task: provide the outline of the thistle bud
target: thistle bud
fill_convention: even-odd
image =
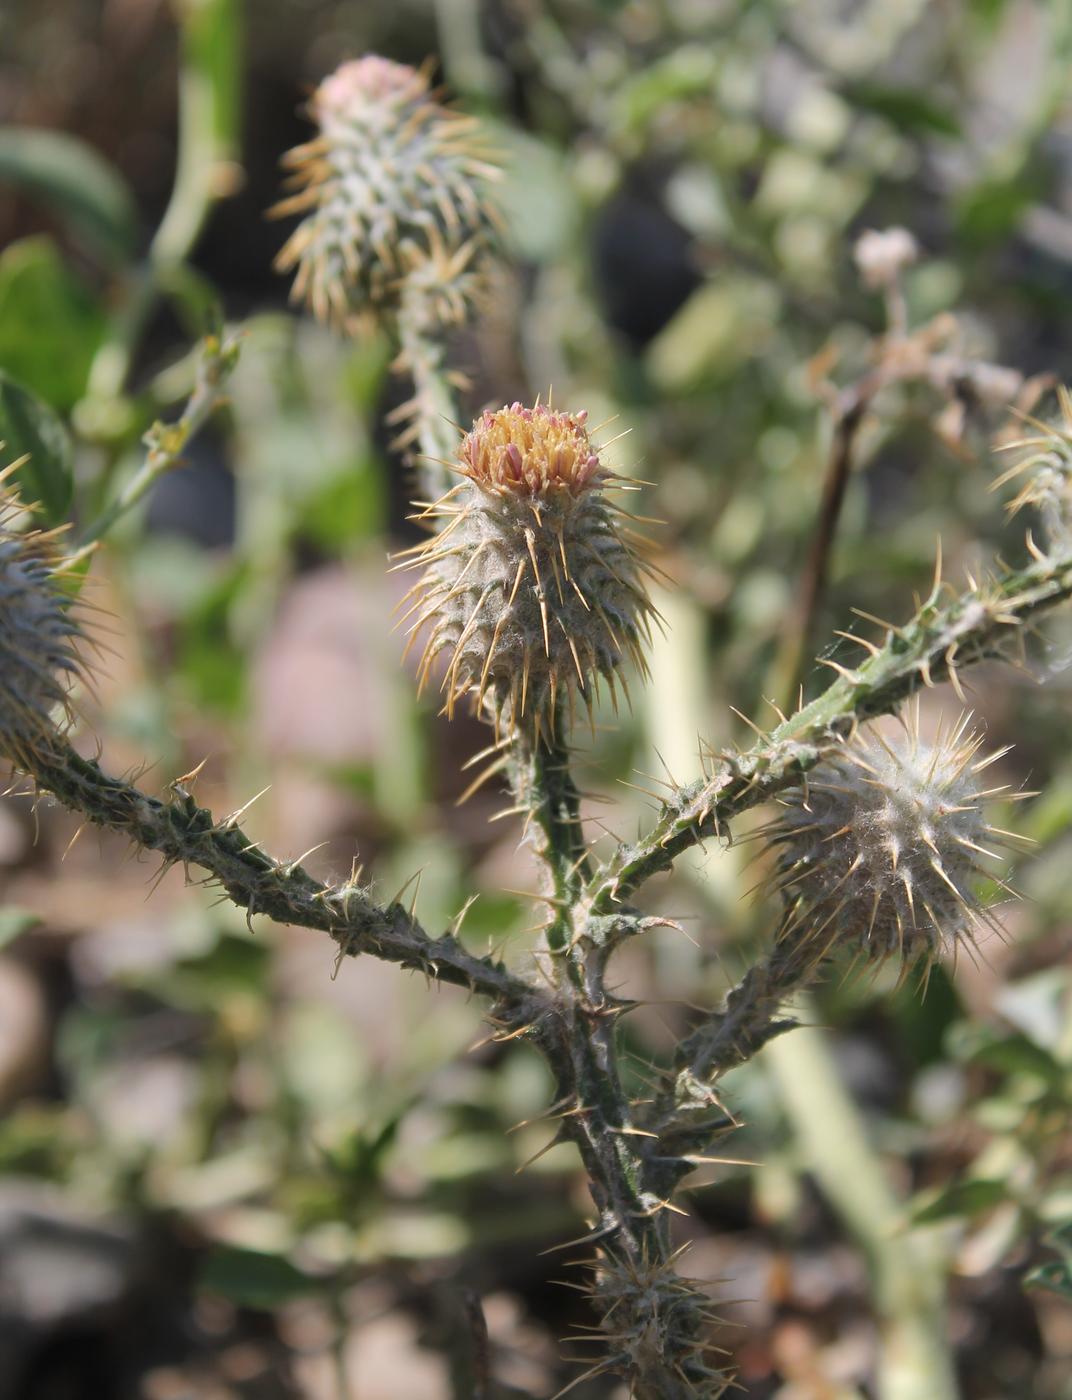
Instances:
[[[788,904],[782,935],[853,947],[879,959],[895,953],[910,963],[972,941],[979,926],[1000,930],[996,918],[980,902],[973,889],[980,877],[997,878],[980,866],[980,857],[997,857],[987,844],[1006,842],[1007,834],[988,825],[981,804],[1001,788],[984,791],[980,773],[1001,754],[979,758],[982,740],[968,729],[969,717],[964,715],[948,734],[939,734],[933,745],[920,740],[917,720],[893,740],[873,728],[863,731],[812,770],[805,785],[785,794],[785,814],[767,830]]]
[[[17,763],[50,743],[69,716],[69,685],[81,673],[75,645],[81,631],[57,579],[57,569],[61,561],[54,534],[39,532],[18,533],[10,527],[21,506],[9,495],[0,495],[0,753]]]
[[[461,320],[480,285],[482,264],[491,245],[496,216],[482,188],[499,173],[474,137],[476,122],[444,107],[430,90],[427,73],[372,55],[344,63],[319,85],[309,110],[320,135],[284,156],[296,192],[273,208],[273,215],[304,214],[303,220],[278,255],[275,266],[282,272],[297,268],[292,297],[307,302],[317,317],[349,331],[364,314],[389,315],[397,311],[408,286],[420,290],[424,314],[441,325]]]
[[[1023,478],[1019,492],[1009,505],[1010,515],[1028,506],[1039,510],[1047,552],[1051,557],[1062,558],[1072,552],[1072,391],[1062,385],[1057,391],[1059,416],[1049,422],[1024,415],[1028,426],[1024,434],[1005,448],[1019,453],[1019,460],[994,483],[997,488],[1017,478]]]
[[[627,524],[632,517],[611,501],[606,492],[620,480],[604,467],[586,429],[586,414],[558,412],[541,403],[529,409],[518,404],[481,415],[460,445],[457,470],[463,479],[421,517],[443,527],[404,566],[424,569],[408,616],[418,613],[412,632],[429,627],[419,674],[423,685],[437,656],[448,656],[443,687],[448,715],[466,694],[491,712],[495,721],[545,737],[563,696],[572,710],[577,695],[590,706],[594,684],[600,675],[612,683],[627,659],[644,670],[643,646],[654,610],[643,585],[643,541]]]

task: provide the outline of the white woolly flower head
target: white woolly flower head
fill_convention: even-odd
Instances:
[[[316,138],[284,156],[294,192],[271,211],[276,217],[299,212],[304,216],[275,261],[278,271],[296,270],[293,298],[308,302],[316,317],[350,331],[364,318],[394,315],[409,289],[420,293],[425,315],[441,325],[462,321],[483,288],[485,265],[495,241],[498,217],[486,188],[500,174],[482,140],[477,123],[443,105],[426,72],[371,54],[345,62],[322,82],[311,99],[310,114],[320,130]]]
[[[999,857],[992,848],[1017,838],[988,824],[983,804],[1005,789],[987,785],[986,770],[1006,750],[981,757],[982,738],[971,730],[967,714],[929,743],[920,736],[917,709],[900,733],[890,734],[868,725],[809,772],[806,783],[784,795],[785,813],[767,829],[788,906],[781,936],[813,938],[823,945],[852,947],[876,958],[897,955],[909,963],[974,943],[980,929],[1001,930],[995,914],[980,902],[976,889],[983,877],[1008,888],[985,863]]]

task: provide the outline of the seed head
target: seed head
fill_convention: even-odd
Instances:
[[[996,917],[981,905],[973,889],[979,877],[997,878],[980,865],[980,857],[996,857],[989,844],[1007,844],[1005,833],[988,826],[981,803],[1001,788],[985,790],[980,774],[1000,753],[979,759],[982,740],[968,729],[970,716],[963,716],[948,734],[939,734],[932,745],[920,739],[917,716],[894,740],[869,727],[813,769],[805,785],[787,793],[785,813],[768,831],[788,905],[782,935],[853,947],[877,958],[898,954],[909,963],[973,941],[981,924],[1000,932]]]
[[[905,268],[915,262],[919,254],[918,244],[910,232],[900,226],[881,230],[867,230],[858,238],[853,251],[861,279],[868,288],[875,289],[889,288],[897,282]]]
[[[476,122],[444,107],[430,89],[427,73],[371,54],[345,63],[319,85],[309,106],[320,135],[284,156],[295,192],[274,208],[273,215],[305,215],[275,260],[278,271],[298,268],[291,296],[307,302],[317,317],[350,331],[363,316],[396,313],[408,287],[420,291],[424,315],[442,325],[462,320],[479,288],[497,217],[485,194],[485,185],[499,174],[475,136]]]
[[[626,659],[645,669],[642,649],[654,611],[643,584],[643,540],[627,525],[630,517],[605,494],[619,479],[603,466],[586,428],[586,414],[558,412],[541,403],[530,409],[517,403],[480,416],[460,445],[457,470],[463,479],[420,517],[443,527],[404,564],[423,569],[407,617],[417,613],[412,633],[428,628],[420,673],[422,686],[440,653],[449,656],[443,687],[448,715],[466,694],[491,711],[497,725],[524,726],[538,738],[546,733],[563,696],[572,708],[577,695],[590,707],[594,682],[602,675],[611,685]]]
[[[23,507],[0,487],[0,753],[19,764],[30,754],[48,746],[69,718],[69,686],[81,671],[75,645],[82,632],[56,576],[62,561],[54,533],[37,532],[17,533],[11,526]]]

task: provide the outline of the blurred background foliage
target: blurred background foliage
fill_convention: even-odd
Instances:
[[[830,442],[829,393],[863,374],[884,313],[854,271],[851,248],[862,229],[905,225],[923,249],[905,284],[911,325],[943,315],[963,356],[1067,379],[1072,305],[1072,10],[1060,0],[398,0],[392,5],[339,0],[6,0],[0,19],[0,417],[9,455],[33,451],[25,483],[53,519],[89,524],[137,470],[150,424],[175,419],[196,382],[198,338],[225,320],[243,342],[224,405],[93,559],[87,588],[107,614],[105,660],[81,743],[159,787],[203,762],[197,796],[223,814],[270,785],[244,820],[268,848],[340,877],[357,854],[385,898],[421,870],[417,906],[428,928],[446,927],[476,891],[463,936],[521,958],[532,940],[534,874],[503,795],[487,788],[456,808],[484,732],[417,699],[388,615],[406,587],[384,568],[388,552],[410,542],[407,472],[383,420],[407,395],[383,338],[346,344],[291,311],[271,264],[285,231],[262,215],[279,195],[278,155],[307,135],[299,101],[341,59],[372,50],[415,64],[434,54],[447,89],[486,121],[502,154],[509,252],[492,305],[451,346],[470,379],[463,412],[541,393],[604,421],[617,469],[652,483],[643,504],[673,587],[657,600],[668,624],[629,716],[603,715],[581,758],[593,821],[626,836],[649,817],[642,787],[699,773],[699,733],[715,748],[745,735],[730,704],[762,723],[815,521]],[[338,971],[321,935],[260,925],[171,871],[147,899],[152,866],[53,809],[11,794],[0,803],[0,1391],[12,1400],[95,1397],[477,1396],[488,1363],[491,1395],[549,1396],[573,1375],[557,1339],[586,1321],[583,1298],[558,1286],[588,1202],[570,1149],[543,1154],[549,1081],[528,1051],[484,1043],[479,1007],[367,959]],[[870,1397],[888,1315],[908,1304],[878,1287],[908,1243],[949,1286],[952,1351],[969,1400],[1071,1395],[1072,1023],[1068,966],[1072,805],[1067,630],[1053,625],[1025,670],[976,677],[969,699],[996,745],[1015,743],[1000,779],[1043,793],[1005,818],[1039,843],[1016,877],[1028,899],[1007,909],[1009,940],[931,974],[925,996],[890,973],[831,981],[807,1010],[826,1037],[783,1041],[731,1077],[735,1162],[702,1169],[679,1229],[731,1322],[724,1336],[748,1397]],[[1013,389],[910,383],[883,390],[864,423],[832,564],[821,635],[862,626],[853,608],[897,620],[930,585],[937,537],[954,580],[1020,540],[989,487]],[[744,898],[746,845],[689,858],[646,899],[685,927],[628,947],[620,981],[646,1004],[627,1022],[640,1085],[686,1024],[673,1003],[710,1003],[774,925],[769,902]],[[868,1175],[889,1185],[869,1226],[853,1188]],[[851,665],[852,642],[837,638],[823,658]],[[924,710],[956,712],[956,696],[934,693]],[[573,1393],[610,1397],[605,1379]]]

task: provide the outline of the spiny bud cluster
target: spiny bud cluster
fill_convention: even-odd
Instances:
[[[730,1391],[732,1379],[720,1363],[716,1349],[703,1339],[709,1324],[721,1321],[711,1309],[709,1296],[675,1272],[671,1264],[653,1265],[608,1254],[598,1269],[592,1301],[603,1318],[602,1334],[606,1338],[609,1354],[605,1363],[592,1368],[588,1375],[616,1374],[642,1381],[647,1388],[636,1388],[636,1395],[690,1396],[691,1400],[716,1400]]]
[[[81,633],[67,597],[57,581],[57,569],[61,561],[54,534],[35,531],[20,533],[11,527],[23,507],[0,486],[0,753],[17,763],[50,743],[67,714],[69,685],[81,673],[75,645]]]
[[[496,214],[484,195],[484,185],[499,173],[475,138],[475,121],[447,109],[435,98],[426,73],[372,54],[343,64],[318,87],[309,106],[320,135],[283,157],[297,192],[274,207],[274,215],[300,213],[305,216],[279,254],[275,265],[283,272],[297,267],[292,296],[307,301],[316,316],[349,331],[363,315],[396,313],[408,289],[420,292],[423,316],[442,325],[463,319],[480,283],[481,265],[492,243]]]
[[[443,686],[448,715],[467,693],[500,724],[546,737],[562,696],[591,703],[593,685],[600,675],[612,685],[626,659],[645,669],[642,648],[654,610],[643,585],[643,542],[626,523],[634,518],[607,498],[607,487],[624,484],[602,465],[586,426],[586,414],[558,412],[543,403],[529,409],[518,403],[480,416],[458,450],[461,482],[419,517],[443,527],[402,566],[423,568],[407,617],[418,613],[412,632],[429,627],[419,674],[423,685],[437,656],[448,656]]]
[[[916,718],[899,737],[889,738],[873,728],[863,731],[814,768],[804,785],[785,794],[785,813],[767,831],[788,903],[781,937],[803,938],[853,948],[877,958],[895,954],[911,962],[972,941],[981,924],[999,930],[996,920],[980,903],[973,889],[980,877],[997,878],[979,865],[980,857],[996,857],[987,842],[1005,842],[1010,835],[986,824],[982,802],[1004,789],[983,789],[980,775],[1000,754],[979,758],[982,740],[968,729],[969,717],[964,715],[947,734],[939,733],[932,745],[921,740]]]
[[[1059,417],[1049,423],[1026,415],[1026,421],[1034,431],[1018,440],[1002,445],[1004,450],[1016,451],[1022,454],[1017,462],[994,483],[997,488],[1016,478],[1027,477],[1009,508],[1011,515],[1030,505],[1039,511],[1050,556],[1061,557],[1072,551],[1072,391],[1062,385],[1057,391]]]

